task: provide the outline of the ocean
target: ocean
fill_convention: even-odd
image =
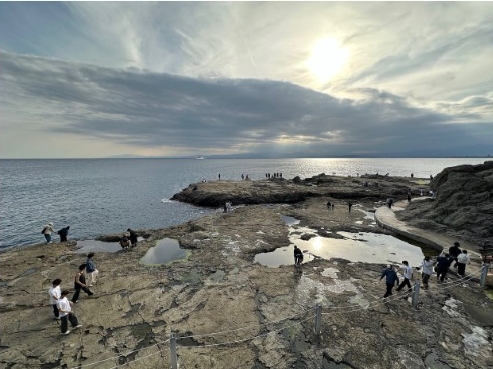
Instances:
[[[222,180],[241,180],[241,174],[248,175],[253,180],[264,179],[266,173],[281,172],[283,177],[290,179],[296,176],[304,178],[323,173],[344,176],[370,173],[388,174],[392,176],[408,176],[413,172],[415,177],[426,178],[434,176],[447,167],[463,164],[479,164],[492,159],[482,158],[441,158],[303,159],[145,159],[0,159],[0,249],[43,242],[42,227],[49,222],[53,222],[57,230],[70,224],[69,239],[81,240],[94,238],[103,234],[123,232],[128,228],[162,228],[182,223],[222,209],[201,208],[169,200],[177,192],[194,182],[217,180],[220,173]]]

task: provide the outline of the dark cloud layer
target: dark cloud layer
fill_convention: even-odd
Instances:
[[[386,92],[369,89],[358,91],[366,97],[362,100],[340,99],[286,82],[248,79],[201,79],[133,70],[112,69],[71,63],[59,60],[17,55],[2,51],[0,55],[0,100],[3,116],[39,120],[41,129],[90,137],[135,146],[156,148],[165,147],[187,152],[237,153],[262,155],[333,156],[362,154],[379,156],[392,155],[416,156],[451,155],[486,155],[493,151],[493,122],[487,122],[474,110],[468,113],[458,108],[454,115],[428,109],[413,107],[404,98]],[[493,103],[488,97],[478,96],[456,104],[478,108],[485,107]],[[443,108],[452,109],[454,104],[444,103]]]

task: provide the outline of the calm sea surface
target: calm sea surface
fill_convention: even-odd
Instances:
[[[221,180],[241,180],[241,174],[247,174],[254,180],[265,178],[265,173],[282,172],[284,179],[298,176],[304,178],[323,173],[343,176],[370,173],[387,174],[397,176],[408,176],[412,173],[417,177],[429,178],[430,174],[434,176],[446,167],[462,164],[479,164],[489,159],[471,158],[439,159],[207,159],[203,160],[185,159],[78,159],[0,160],[0,248],[43,242],[42,227],[48,222],[54,222],[56,230],[70,224],[69,239],[90,239],[103,234],[121,232],[129,228],[161,228],[182,223],[221,209],[205,209],[169,200],[173,195],[190,184],[203,180],[216,180],[221,173]]]

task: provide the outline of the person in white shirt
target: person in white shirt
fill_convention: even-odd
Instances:
[[[408,287],[408,292],[412,292],[412,287],[410,281],[410,280],[412,280],[413,271],[411,266],[410,268],[408,261],[402,261],[403,266],[402,264],[401,268],[403,271],[404,280],[402,281],[396,290],[396,291],[400,291],[406,284]]]
[[[60,314],[61,324],[61,334],[69,334],[71,330],[68,330],[68,321],[70,321],[72,328],[76,329],[82,327],[82,325],[78,323],[77,317],[75,315],[72,311],[72,302],[67,299],[67,295],[69,294],[69,291],[65,290],[61,292],[61,297],[57,303]]]
[[[428,283],[430,278],[433,273],[433,266],[434,262],[432,261],[431,260],[430,256],[426,256],[422,262],[421,266],[422,270],[422,279],[423,287],[424,289],[428,289],[429,285]]]
[[[47,244],[51,243],[51,233],[55,232],[53,222],[52,224],[51,222],[44,226],[42,233],[45,237],[46,241],[46,245]]]
[[[52,281],[52,286],[50,287],[48,292],[50,297],[50,303],[53,307],[53,311],[54,313],[55,319],[60,319],[59,315],[59,311],[57,305],[57,301],[60,299],[61,295],[61,287],[60,287],[62,280],[60,279],[56,279]]]
[[[465,275],[465,271],[466,265],[470,263],[470,258],[467,252],[467,250],[462,250],[462,253],[458,255],[457,260],[458,270],[458,274],[463,278]]]

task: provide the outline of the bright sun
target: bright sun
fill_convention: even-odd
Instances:
[[[324,38],[315,43],[312,49],[310,59],[307,60],[307,65],[309,69],[319,81],[323,83],[328,81],[342,69],[349,56],[349,52],[346,48],[342,47],[336,39],[332,38]]]

